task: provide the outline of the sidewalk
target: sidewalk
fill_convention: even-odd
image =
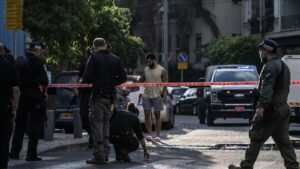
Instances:
[[[39,140],[38,149],[38,154],[44,153],[50,151],[61,148],[74,145],[86,144],[87,146],[88,140],[88,135],[85,134],[84,133],[82,138],[74,138],[73,134],[59,133],[54,133],[54,140],[52,141],[45,141],[42,139]],[[24,138],[23,144],[23,148],[20,155],[20,159],[22,160],[26,158],[27,148],[28,142],[28,138],[26,135]],[[10,160],[11,163],[15,161],[16,160]]]

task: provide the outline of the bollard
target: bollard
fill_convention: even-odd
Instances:
[[[44,140],[47,141],[53,141],[54,139],[53,135],[54,135],[55,126],[54,117],[54,110],[47,110],[47,120],[44,124]]]
[[[73,111],[73,130],[74,138],[82,138],[82,126],[80,114],[80,110],[79,108],[75,108]]]

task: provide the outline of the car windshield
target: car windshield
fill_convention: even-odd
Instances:
[[[257,81],[259,79],[258,75],[255,71],[251,70],[241,70],[243,71],[237,70],[227,70],[223,71],[216,71],[213,78],[213,82],[229,82],[246,81]]]
[[[197,89],[196,88],[192,88],[187,90],[186,91],[183,95],[183,96],[188,97],[192,96],[196,96]]]
[[[74,92],[73,88],[65,87],[67,88],[58,88],[56,93],[56,101],[55,103],[56,107],[65,108],[70,108],[76,106],[77,108],[78,104],[78,99],[75,95],[74,97]],[[77,79],[77,74],[61,74],[55,79],[54,83],[64,84],[75,83],[76,83]]]
[[[187,89],[185,88],[181,88],[177,89],[173,89],[172,91],[172,95],[175,95],[182,96]]]

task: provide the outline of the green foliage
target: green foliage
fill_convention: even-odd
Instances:
[[[257,65],[259,71],[261,67],[257,45],[261,42],[261,38],[257,36],[236,36],[234,37],[221,37],[217,39],[212,41],[205,50],[205,55],[209,60],[209,65],[222,64],[246,64]]]
[[[112,52],[121,57],[125,63],[125,66],[129,68],[135,68],[136,66],[135,60],[136,60],[138,56],[143,54],[143,43],[140,38],[129,35],[131,16],[131,12],[126,8],[120,8],[116,6],[114,0],[54,0],[50,1],[30,0],[26,0],[24,8],[24,21],[26,30],[31,33],[31,37],[35,40],[42,40],[46,42],[49,48],[49,55],[47,59],[52,66],[59,70],[74,69],[82,59],[82,55],[86,49],[92,47],[92,41],[97,37],[102,37],[106,39]]]

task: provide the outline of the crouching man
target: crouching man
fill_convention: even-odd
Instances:
[[[141,127],[139,118],[138,117],[139,110],[135,107],[134,103],[129,103],[128,107],[128,111],[124,110],[116,110],[111,118],[110,123],[111,121],[110,132],[110,142],[113,144],[116,155],[116,161],[121,161],[130,162],[131,160],[128,154],[135,151],[139,148],[139,144],[141,144],[143,148],[144,152],[144,158],[148,160],[149,156],[144,138]]]

